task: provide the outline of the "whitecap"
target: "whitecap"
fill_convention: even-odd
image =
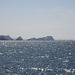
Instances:
[[[2,55],[4,54],[0,52],[0,55]]]
[[[70,69],[63,69],[67,72],[71,72]]]
[[[69,60],[65,59],[67,60],[62,61],[65,62],[69,62]]]

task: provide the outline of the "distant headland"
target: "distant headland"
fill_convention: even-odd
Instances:
[[[53,40],[55,39],[51,36],[47,36],[47,37],[35,38],[27,39],[30,40],[45,40],[43,41],[48,40]]]
[[[0,40],[14,40],[8,35],[0,35]]]
[[[8,35],[0,35],[0,40],[23,40],[23,39],[20,35],[18,38],[14,39],[12,38]],[[30,41],[38,40],[42,41],[49,40],[53,40],[55,39],[51,36],[47,36],[47,37],[35,38],[25,39],[28,40],[32,40]]]

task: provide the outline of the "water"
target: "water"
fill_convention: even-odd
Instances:
[[[0,75],[75,75],[75,41],[0,41]]]

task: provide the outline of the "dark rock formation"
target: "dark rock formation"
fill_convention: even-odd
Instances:
[[[55,39],[51,36],[47,36],[47,37],[42,38],[45,40],[53,40]]]
[[[22,37],[19,37],[15,40],[23,40]]]
[[[32,38],[27,40],[44,40],[42,41],[49,40],[53,40],[55,39],[51,36],[46,36],[48,37],[36,38]]]
[[[9,35],[5,36],[6,35],[0,35],[0,40],[13,40]]]

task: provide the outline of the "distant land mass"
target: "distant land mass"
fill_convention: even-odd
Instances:
[[[0,35],[0,40],[14,40],[8,35],[4,36],[6,35]]]
[[[32,38],[27,40],[45,40],[43,41],[48,40],[53,40],[55,39],[51,36],[46,36],[48,37],[36,38]]]
[[[9,35],[0,35],[0,40],[23,40],[21,36],[20,36],[16,39],[11,38]],[[55,39],[51,36],[47,36],[47,37],[35,38],[31,38],[26,40],[41,40],[39,41],[43,40],[41,41],[49,40],[53,40]]]
[[[17,40],[23,40],[21,36],[16,39]]]

